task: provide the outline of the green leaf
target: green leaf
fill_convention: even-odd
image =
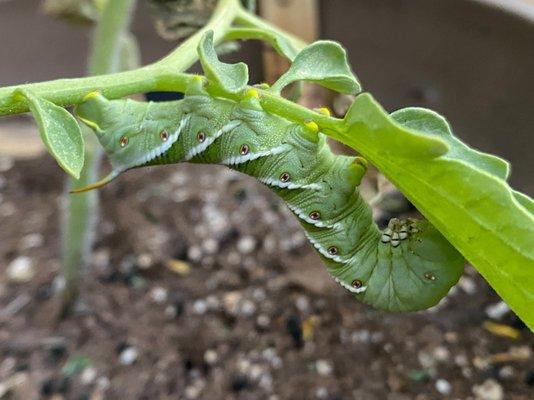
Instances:
[[[208,80],[226,92],[231,93],[237,93],[245,89],[248,82],[248,69],[247,65],[241,62],[236,64],[229,64],[219,61],[214,48],[213,37],[213,31],[208,31],[202,37],[199,44],[198,51],[202,67]]]
[[[368,95],[368,99],[359,105],[360,118],[356,118],[356,108],[347,123],[347,131],[339,133],[329,132],[332,137],[356,149],[371,162],[406,195],[420,211],[470,262],[530,328],[534,329],[534,217],[532,213],[532,200],[526,196],[512,190],[503,179],[509,174],[507,164],[495,157],[472,150],[453,136],[446,121],[433,112],[422,109],[411,109],[401,110],[390,116]],[[387,130],[391,125],[404,127],[407,132],[417,128],[412,134],[446,141],[451,149],[441,157],[430,158],[417,156],[418,141],[406,141],[402,156],[383,149],[392,146],[398,149],[398,140],[390,136],[396,133]]]
[[[373,98],[370,94],[365,93],[358,96],[349,109],[344,120],[350,131],[346,134],[351,135],[353,131],[359,131],[360,128],[372,131],[366,138],[367,144],[375,146],[380,153],[385,157],[420,158],[434,158],[442,155],[446,153],[450,150],[449,146],[442,136],[431,137],[413,129],[407,129],[393,119],[387,117],[387,114]]]
[[[295,58],[291,66],[285,74],[281,76],[277,82],[272,87],[272,91],[278,93],[286,86],[293,82],[302,80],[314,82],[320,85],[340,93],[351,94],[355,94],[361,91],[360,84],[349,66],[346,53],[341,45],[332,41],[317,41],[304,48]]]
[[[15,94],[22,95],[28,102],[29,108],[38,126],[41,137],[50,154],[54,157],[60,166],[69,174],[78,179],[84,164],[84,143],[81,130],[75,118],[65,109],[43,98],[37,96],[26,90],[20,90]]]
[[[254,39],[266,41],[273,47],[278,54],[289,59],[290,61],[294,60],[298,53],[298,52],[289,40],[273,31],[255,28],[232,28],[227,33],[225,37],[227,40],[246,39]]]
[[[450,150],[447,154],[447,158],[454,158],[464,160],[481,169],[499,178],[504,180],[508,179],[510,169],[508,163],[502,159],[493,155],[484,153],[471,148],[453,136],[450,126],[445,118],[431,110],[415,107],[409,107],[390,114],[395,121],[411,129],[423,132],[429,133],[447,142],[450,146]]]

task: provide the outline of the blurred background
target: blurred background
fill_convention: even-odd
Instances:
[[[333,282],[286,207],[275,196],[252,179],[217,167],[182,165],[130,172],[101,191],[100,217],[96,225],[95,241],[74,307],[65,314],[59,295],[65,285],[60,269],[60,207],[64,199],[64,174],[43,149],[36,127],[27,115],[0,119],[0,399],[401,399],[534,399],[533,335],[469,265],[456,288],[433,310],[408,314],[385,314],[358,303]],[[390,111],[407,106],[429,107],[448,117],[457,136],[476,148],[502,156],[512,163],[511,185],[531,195],[534,191],[533,171],[534,83],[534,0],[259,0],[259,14],[310,41],[319,38],[338,40],[347,48],[353,68],[363,85]],[[0,86],[85,75],[90,26],[75,26],[47,15],[38,0],[0,0]],[[138,0],[132,31],[139,41],[143,64],[156,61],[177,44],[158,35],[146,0]],[[272,81],[284,66],[271,50],[247,42],[224,60],[247,62],[253,82]],[[374,211],[380,223],[400,212],[411,216],[415,210],[392,190]],[[306,105],[328,105],[341,114],[345,100],[311,88],[302,100]],[[383,180],[373,172],[362,188],[370,198],[377,193]]]

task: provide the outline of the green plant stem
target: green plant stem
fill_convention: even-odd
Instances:
[[[122,44],[122,40],[127,28],[130,24],[133,9],[135,4],[135,0],[114,0],[106,3],[99,21],[94,32],[88,65],[88,71],[89,75],[99,75],[117,71],[119,68],[119,58]]]
[[[66,195],[66,206],[62,211],[62,269],[65,280],[65,289],[63,293],[63,314],[69,311],[79,293],[79,283],[86,267],[93,242],[94,228],[98,213],[98,193],[89,192],[74,196]],[[88,74],[95,75],[118,71],[120,67],[120,56],[127,57],[127,53],[121,52],[128,27],[135,4],[135,0],[116,0],[107,2],[94,31],[88,65]],[[85,163],[79,180],[68,178],[66,183],[67,193],[75,187],[84,186],[96,180],[101,157],[101,150],[93,136],[85,129],[86,133],[86,140]]]
[[[220,0],[208,24],[167,56],[156,63],[134,70],[104,75],[99,75],[81,78],[65,79],[0,88],[0,116],[17,114],[29,111],[26,103],[16,99],[13,94],[18,89],[26,89],[60,106],[67,106],[81,103],[85,95],[91,91],[98,90],[108,98],[118,98],[137,93],[152,91],[184,91],[191,79],[191,75],[182,73],[198,60],[197,47],[201,37],[207,30],[214,30],[214,44],[220,43],[230,29],[233,21],[237,22],[243,26],[270,30],[275,33],[284,37],[291,42],[296,49],[301,49],[307,44],[299,39],[247,12],[237,0]],[[101,53],[109,52],[102,49]]]
[[[273,32],[273,33],[283,37],[290,41],[297,51],[299,51],[306,47],[307,43],[301,39],[277,27],[249,12],[242,8],[240,8],[237,14],[235,21],[238,24],[242,26],[261,29]]]
[[[210,30],[214,30],[214,44],[218,44],[223,40],[226,33],[230,28],[234,20],[243,8],[238,0],[219,0],[210,20],[206,25],[185,41],[180,46],[165,57],[151,66],[150,67],[158,70],[162,67],[170,67],[177,71],[182,72],[188,69],[198,60],[197,47],[200,40],[206,31]]]

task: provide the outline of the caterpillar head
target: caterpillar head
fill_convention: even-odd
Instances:
[[[177,115],[175,106],[173,113],[170,109],[171,103],[163,107],[152,107],[152,103],[139,102],[131,100],[108,100],[98,92],[91,92],[85,97],[84,102],[76,107],[76,116],[94,131],[112,166],[112,172],[101,180],[84,188],[78,189],[72,192],[82,192],[104,186],[124,171],[143,165],[167,151],[178,138],[178,128],[181,115]]]

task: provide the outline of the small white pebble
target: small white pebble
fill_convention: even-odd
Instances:
[[[322,376],[327,376],[331,374],[333,370],[332,366],[328,361],[324,360],[317,360],[315,364],[316,369],[318,374]]]
[[[197,399],[200,394],[201,390],[200,388],[196,386],[190,385],[191,386],[187,386],[185,390],[185,394],[187,399]]]
[[[148,269],[152,266],[153,262],[153,259],[151,255],[146,253],[144,253],[139,255],[137,259],[137,263],[140,269],[144,269],[144,270]]]
[[[197,300],[196,300],[193,305],[193,310],[195,314],[201,315],[205,314],[208,309],[208,306],[206,301],[201,299]]]
[[[254,303],[249,300],[243,300],[240,306],[240,313],[245,316],[250,316],[254,314],[256,310],[256,307]]]
[[[119,356],[119,360],[120,364],[125,365],[130,365],[134,363],[137,360],[138,356],[138,352],[136,348],[131,346],[125,349],[121,352]]]
[[[371,335],[369,331],[364,329],[363,330],[359,330],[352,333],[350,337],[351,337],[351,341],[354,343],[367,343],[371,340]]]
[[[516,372],[513,366],[509,365],[504,365],[499,371],[499,377],[502,379],[509,379],[513,377],[516,373]]]
[[[202,252],[199,246],[191,246],[188,250],[187,255],[190,260],[194,262],[199,262],[202,257]]]
[[[317,399],[322,400],[326,399],[328,396],[328,391],[325,387],[321,387],[317,389],[315,394]]]
[[[474,280],[470,277],[463,275],[460,279],[458,283],[458,285],[466,294],[471,295],[475,294],[476,292],[476,285]]]
[[[296,307],[303,313],[308,313],[310,309],[310,303],[307,297],[303,295],[299,295],[296,300]]]
[[[89,367],[84,368],[80,376],[80,380],[83,385],[89,385],[93,383],[97,376],[97,370],[93,367],[89,366]]]
[[[256,320],[256,322],[259,327],[264,329],[269,327],[271,322],[271,321],[268,315],[264,314],[259,314]]]
[[[101,270],[103,270],[110,265],[110,250],[106,248],[103,249],[95,250],[92,255],[93,263],[95,267]]]
[[[504,394],[503,390],[501,386],[498,382],[493,379],[488,379],[480,385],[474,385],[472,389],[473,393],[474,393],[477,400],[501,400],[504,398]]]
[[[265,300],[267,296],[265,290],[262,288],[255,288],[251,296],[257,301],[261,302]]]
[[[240,238],[237,243],[237,250],[242,254],[249,254],[255,249],[256,245],[256,240],[254,237],[250,236],[245,236],[241,238]]]
[[[435,384],[435,387],[438,392],[443,395],[448,395],[451,393],[452,387],[450,383],[446,380],[444,379],[438,379]]]
[[[32,260],[28,257],[24,256],[20,256],[13,260],[9,265],[7,270],[7,274],[10,280],[17,283],[22,283],[27,282],[32,279],[35,273]]]
[[[65,289],[66,285],[66,280],[64,276],[63,275],[59,275],[55,277],[52,283],[52,290],[54,293],[58,293],[63,291]]]
[[[468,359],[466,355],[464,354],[459,354],[454,357],[455,364],[461,367],[464,367],[468,365]]]
[[[39,247],[43,244],[44,240],[44,236],[38,233],[32,233],[27,235],[22,238],[19,244],[20,249],[23,250]]]
[[[150,292],[150,297],[154,302],[158,304],[162,304],[166,302],[168,298],[168,290],[162,287],[158,286],[153,288]]]
[[[265,374],[262,374],[259,380],[259,384],[258,385],[262,388],[267,391],[271,391],[272,389],[273,384],[273,380],[272,376],[268,373],[263,373]]]
[[[202,242],[202,249],[208,254],[214,254],[218,251],[219,247],[219,243],[214,239],[213,238],[209,238]]]
[[[450,352],[445,347],[441,346],[437,346],[433,351],[433,355],[437,361],[443,362],[447,361],[450,357]]]
[[[204,360],[208,365],[212,365],[216,363],[218,359],[218,355],[215,350],[209,349],[204,354]]]
[[[104,376],[99,378],[98,377],[96,384],[98,388],[102,391],[106,391],[111,385],[110,379]]]
[[[500,302],[490,305],[485,309],[487,316],[495,320],[499,320],[503,318],[510,310],[509,306],[505,303],[501,300]]]
[[[263,372],[263,368],[259,365],[258,364],[254,364],[250,366],[249,375],[252,380],[256,381],[259,379]]]

